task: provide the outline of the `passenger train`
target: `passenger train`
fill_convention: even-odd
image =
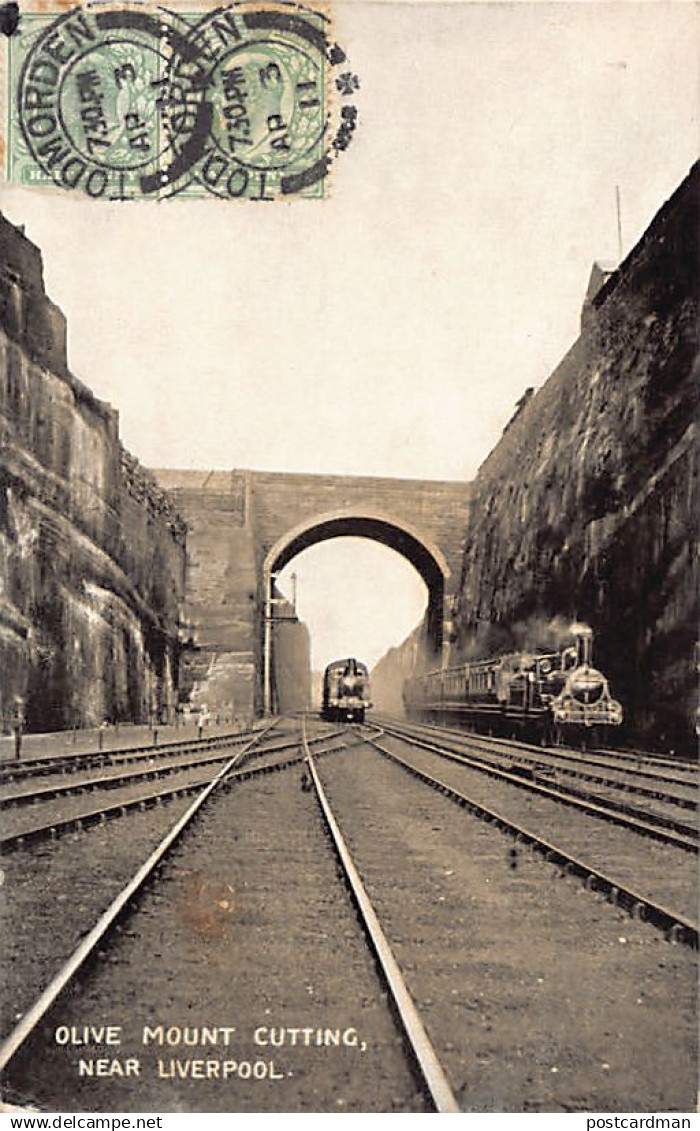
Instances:
[[[592,630],[586,625],[571,625],[572,644],[557,651],[544,653],[519,652],[434,671],[405,681],[403,695],[406,714],[444,722],[460,718],[480,729],[538,739],[544,742],[574,741],[586,735],[603,737],[608,727],[619,727],[623,720],[623,708],[611,695],[608,681],[604,674],[592,666]]]
[[[353,658],[333,661],[325,670],[323,684],[322,718],[331,721],[345,721],[364,722],[366,709],[372,706],[370,699],[370,688],[368,670],[364,664]]]

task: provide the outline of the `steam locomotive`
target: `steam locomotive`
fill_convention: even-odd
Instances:
[[[367,667],[355,658],[333,661],[325,670],[323,684],[322,717],[329,721],[348,721],[363,722],[366,709],[372,706],[370,699],[370,687]]]
[[[441,720],[458,717],[481,729],[538,739],[546,743],[570,741],[595,734],[596,741],[604,736],[606,728],[620,726],[624,713],[619,702],[612,698],[606,676],[592,666],[592,630],[586,625],[572,625],[570,631],[574,643],[557,651],[540,654],[521,652],[469,663],[419,676],[406,681],[403,692],[406,714]]]

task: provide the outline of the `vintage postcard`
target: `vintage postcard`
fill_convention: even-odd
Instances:
[[[0,1097],[4,1111],[132,1114],[144,1128],[171,1114],[216,1113],[574,1113],[594,1128],[625,1112],[630,1126],[689,1127],[697,1091],[698,613],[696,460],[698,320],[698,6],[685,2],[503,3],[379,0],[164,0],[13,0],[0,4],[0,959]]]

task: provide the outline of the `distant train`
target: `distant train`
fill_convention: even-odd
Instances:
[[[370,688],[368,670],[364,664],[353,658],[333,661],[325,670],[323,684],[322,718],[331,721],[345,721],[364,722],[365,710],[372,706],[370,699]]]
[[[584,625],[571,625],[573,644],[554,652],[542,653],[521,652],[473,662],[429,673],[406,681],[403,694],[406,714],[442,721],[460,718],[480,729],[538,739],[547,743],[576,739],[584,735],[603,735],[606,728],[619,726],[623,719],[623,708],[611,695],[607,678],[592,665],[592,630]]]

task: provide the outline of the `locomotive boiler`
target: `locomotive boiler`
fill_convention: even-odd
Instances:
[[[371,707],[368,669],[364,664],[353,658],[333,661],[325,670],[323,684],[322,717],[329,721],[345,721],[364,722],[365,710]]]
[[[412,678],[403,685],[406,714],[441,721],[462,719],[479,729],[537,739],[546,742],[569,741],[595,734],[598,741],[610,727],[618,727],[623,721],[622,706],[611,695],[607,677],[592,664],[592,630],[586,625],[572,625],[570,630],[572,643],[558,651],[543,653],[519,652],[463,664]]]

